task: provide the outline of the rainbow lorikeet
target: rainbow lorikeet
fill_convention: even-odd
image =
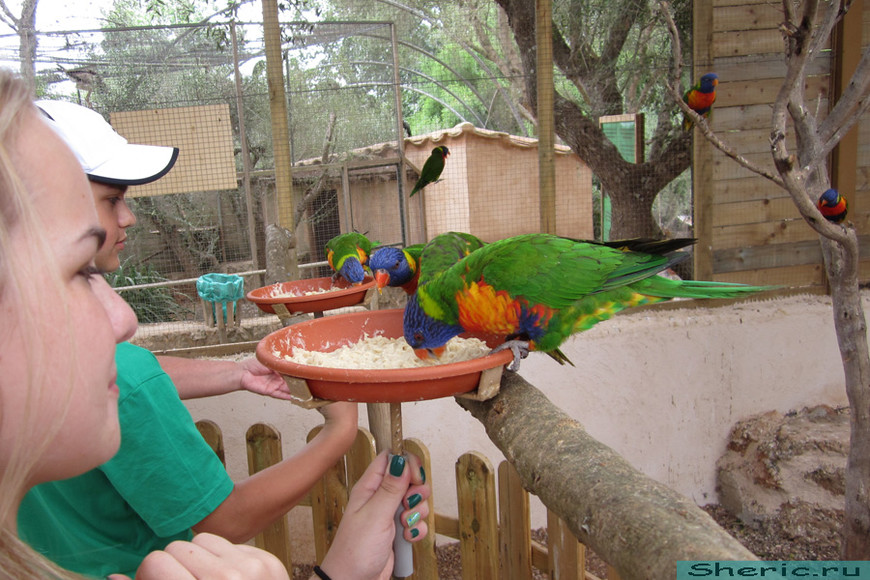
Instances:
[[[467,256],[486,245],[483,241],[471,234],[451,231],[436,236],[425,245],[420,256],[420,268],[419,284],[424,285]]]
[[[426,244],[416,244],[405,248],[383,247],[375,249],[368,262],[379,288],[386,286],[403,288],[408,295],[417,291],[418,281],[423,271],[422,264],[423,255],[427,256],[424,280],[431,277],[450,266],[473,251],[484,245],[482,241],[473,235],[460,232],[448,232],[435,237]]]
[[[697,298],[734,298],[766,290],[770,287],[700,281],[672,280],[655,275],[685,258],[688,254],[674,250],[694,243],[692,239],[657,241],[629,240],[601,244],[542,234],[526,234],[494,242],[470,254],[425,284],[421,283],[416,294],[410,297],[404,312],[404,337],[420,357],[438,355],[449,339],[465,331],[472,331],[505,336],[507,341],[503,346],[514,351],[514,361],[509,368],[515,371],[530,349],[552,353],[572,334],[584,331],[626,308],[680,297]]]
[[[418,266],[420,257],[424,244],[416,244],[402,248],[387,246],[383,246],[375,249],[369,258],[368,265],[373,274],[379,291],[385,286],[400,287],[409,295],[416,291],[419,272]]]
[[[848,205],[846,199],[838,193],[837,189],[828,189],[819,198],[817,204],[818,208],[824,217],[829,221],[833,223],[840,223],[844,221],[848,212]]]
[[[693,110],[698,114],[706,118],[709,117],[712,107],[716,99],[716,94],[715,90],[718,83],[718,75],[715,73],[707,73],[701,77],[699,81],[685,92],[683,96],[683,101]],[[687,131],[693,127],[693,120],[686,115],[683,122],[683,129]]]
[[[336,272],[335,276],[341,275],[349,282],[355,285],[361,284],[366,276],[364,267],[374,244],[364,235],[356,232],[350,232],[333,237],[327,243],[325,248],[329,265]]]
[[[425,162],[421,171],[419,178],[408,197],[412,196],[429,184],[438,181],[445,165],[445,160],[450,154],[449,149],[445,146],[436,146],[432,151],[430,155]]]

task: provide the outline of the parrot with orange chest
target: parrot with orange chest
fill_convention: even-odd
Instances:
[[[844,221],[848,212],[848,205],[846,199],[835,189],[832,188],[825,191],[818,200],[817,205],[818,208],[827,221],[838,224]]]
[[[521,359],[532,349],[552,355],[570,335],[586,330],[626,308],[680,297],[695,298],[737,298],[772,288],[768,287],[703,281],[672,280],[656,275],[687,257],[688,253],[675,251],[693,243],[692,239],[665,240],[657,242],[647,240],[595,243],[543,234],[525,234],[491,243],[472,253],[425,283],[421,280],[416,294],[410,297],[404,312],[403,327],[405,339],[421,358],[439,354],[450,339],[464,332],[476,332],[504,336],[507,341],[496,349],[511,348],[515,359],[509,369],[517,370]]]
[[[699,115],[706,118],[709,117],[714,103],[716,99],[716,87],[718,84],[718,75],[715,73],[707,73],[700,78],[698,82],[685,92],[683,96],[683,101],[694,111]],[[683,123],[683,129],[687,131],[691,129],[694,123],[691,118],[685,115]]]
[[[374,243],[369,240],[365,235],[355,232],[349,232],[334,237],[328,241],[325,247],[328,263],[335,273],[334,277],[341,276],[354,285],[362,284],[365,276],[365,266]]]

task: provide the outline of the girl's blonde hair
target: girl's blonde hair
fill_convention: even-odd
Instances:
[[[57,260],[41,230],[40,222],[32,196],[24,185],[16,167],[16,145],[23,120],[28,114],[37,115],[30,88],[12,71],[0,69],[0,300],[13,303],[22,320],[26,318],[25,313],[39,316],[47,304],[55,303],[61,288]],[[38,324],[20,324],[15,328],[16,340],[23,340],[29,360],[13,362],[26,365],[30,372],[24,385],[5,385],[5,389],[14,388],[27,389],[27,401],[20,421],[21,427],[15,435],[14,448],[7,453],[8,461],[0,474],[0,575],[4,578],[78,578],[44,559],[18,538],[16,522],[10,521],[24,493],[37,462],[57,433],[58,425],[46,425],[40,422],[38,410],[44,396],[58,396],[43,389],[50,370]],[[10,251],[10,241],[13,230],[29,241],[26,256]],[[33,280],[37,268],[55,282],[44,288],[33,288]],[[58,322],[70,324],[68,314],[60,304],[61,310],[57,315]],[[3,392],[0,388],[0,405],[3,405]]]

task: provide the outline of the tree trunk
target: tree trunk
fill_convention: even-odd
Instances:
[[[837,338],[846,378],[846,389],[851,409],[850,422],[850,447],[846,472],[845,524],[843,531],[842,555],[845,560],[870,560],[870,449],[870,358],[868,354],[867,329],[860,293],[858,275],[858,245],[855,231],[850,228],[848,242],[845,246],[823,237],[821,241],[827,274],[831,285],[831,293]]]
[[[597,115],[623,113],[622,98],[617,90],[618,82],[610,64],[615,61],[631,26],[645,11],[644,4],[630,1],[621,3],[619,10],[623,17],[610,31],[607,44],[599,58],[587,51],[572,50],[559,34],[554,33],[554,61],[562,74],[580,90],[587,88],[585,110],[572,100],[557,93],[554,102],[556,133],[600,179],[603,189],[611,198],[613,209],[612,238],[645,237],[660,237],[662,233],[651,212],[652,204],[658,192],[690,166],[691,133],[666,128],[656,131],[651,143],[647,162],[640,164],[628,163],[599,127]],[[535,3],[524,0],[496,0],[507,16],[520,50],[520,59],[525,76],[525,91],[531,113],[536,114],[536,68]],[[671,111],[663,110],[658,115],[663,119],[667,119]]]
[[[717,525],[710,516],[685,497],[640,473],[611,449],[589,436],[580,424],[561,411],[537,389],[515,373],[505,373],[498,396],[483,402],[457,398],[458,403],[483,424],[489,437],[516,468],[526,489],[540,498],[546,506],[562,518],[575,536],[616,569],[624,580],[649,578],[674,580],[677,560],[755,560],[755,556]]]
[[[32,86],[34,86],[35,76],[35,66],[37,46],[37,39],[35,25],[38,0],[23,0],[21,11],[21,17],[18,22],[19,47],[20,69],[22,77]]]

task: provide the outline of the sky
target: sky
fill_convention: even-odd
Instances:
[[[36,29],[40,32],[81,30],[98,30],[102,24],[102,15],[111,9],[114,0],[38,0]],[[18,57],[19,39],[13,30],[4,23],[0,22],[0,65],[15,70],[19,68]],[[65,52],[63,37],[40,37],[40,53],[50,60],[50,64],[37,63],[37,70],[56,68],[52,56],[63,62],[62,55],[68,55],[71,60],[66,64],[69,68],[79,55]],[[245,4],[238,18],[243,21],[258,21],[261,17],[260,2]],[[13,13],[20,14],[21,0],[6,0],[6,4]],[[75,90],[72,83],[64,83],[54,87],[64,92]]]

